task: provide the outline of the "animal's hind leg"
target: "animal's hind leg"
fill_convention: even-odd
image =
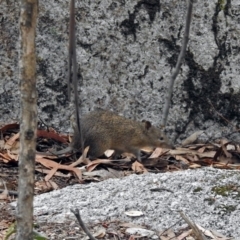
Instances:
[[[94,158],[95,158],[99,157],[103,155],[105,150],[108,150],[104,148],[104,143],[98,143],[98,141],[93,141],[95,142],[90,142],[89,147],[89,149],[88,154],[91,159]],[[86,145],[87,147],[87,144]]]

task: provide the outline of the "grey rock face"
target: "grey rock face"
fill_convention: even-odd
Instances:
[[[82,112],[87,112],[96,108],[101,108],[113,110],[123,115],[137,119],[149,119],[155,124],[160,123],[169,80],[174,69],[181,46],[185,23],[186,7],[186,1],[151,0],[127,1],[123,0],[109,1],[83,1],[76,2],[78,75],[81,82],[80,96],[82,103]],[[240,128],[240,80],[239,76],[240,66],[239,42],[240,36],[239,17],[240,5],[238,0],[227,1],[205,0],[194,4],[190,38],[185,60],[175,84],[174,93],[167,127],[169,135],[180,140],[197,130],[205,130],[204,139],[226,136],[234,140],[240,140],[240,133],[229,134],[236,130],[232,125]],[[47,1],[39,1],[39,18],[36,43],[37,49],[39,108],[39,115],[51,126],[59,127],[63,131],[69,130],[68,120],[72,109],[67,99],[66,82],[67,70],[69,5],[68,1]],[[0,69],[1,75],[0,100],[0,121],[5,122],[19,118],[18,65],[19,34],[18,25],[19,6],[15,0],[1,1],[0,18],[0,39],[2,43],[0,50]]]

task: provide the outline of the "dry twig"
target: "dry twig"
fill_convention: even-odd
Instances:
[[[203,235],[194,222],[192,222],[181,210],[180,213],[181,216],[191,228],[193,231],[195,235],[196,239],[197,240],[206,240],[208,239],[204,236]]]
[[[183,59],[185,55],[187,45],[189,38],[190,25],[191,21],[192,11],[193,0],[189,0],[188,4],[188,8],[187,12],[185,29],[184,36],[182,44],[181,51],[178,57],[177,63],[174,71],[171,77],[169,84],[168,92],[165,104],[163,111],[163,115],[162,124],[164,127],[166,124],[170,106],[170,102],[172,97],[174,81],[175,81],[181,67]]]
[[[74,214],[77,219],[79,223],[79,224],[83,230],[87,235],[90,239],[91,240],[97,240],[96,238],[92,236],[92,235],[89,231],[88,229],[83,222],[81,218],[80,213],[78,209],[72,210],[74,209],[70,209],[73,214]]]

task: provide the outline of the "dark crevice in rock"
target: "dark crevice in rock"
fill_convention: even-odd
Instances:
[[[75,39],[77,40],[76,44],[77,42],[77,46],[82,46],[80,47],[87,50],[91,50],[89,51],[92,52],[92,49],[91,48],[93,44],[85,43],[79,40],[79,39]]]
[[[133,35],[134,37],[134,41],[136,41],[136,28],[140,25],[137,23],[135,23],[135,12],[131,14],[132,13],[128,12],[129,16],[129,18],[122,21],[122,24],[121,22],[120,26],[123,36],[124,34],[126,38],[129,35]]]
[[[227,56],[229,56],[231,53],[230,49],[226,43],[227,37],[227,32],[219,38],[219,33],[220,29],[218,23],[218,16],[220,11],[222,11],[221,6],[218,2],[216,5],[215,13],[212,19],[213,20],[212,29],[217,47],[218,45],[219,52],[214,58],[213,65],[207,70],[205,70],[199,65],[195,62],[193,54],[187,50],[185,59],[186,63],[189,67],[188,77],[183,85],[184,89],[188,92],[188,98],[186,101],[187,105],[186,109],[192,109],[189,118],[194,119],[199,118],[201,112],[202,113],[201,120],[205,121],[210,119],[215,120],[218,118],[218,122],[223,123],[221,124],[225,125],[229,124],[224,119],[217,115],[216,111],[230,121],[238,119],[239,122],[240,118],[240,112],[238,111],[240,103],[240,92],[234,94],[230,93],[221,93],[220,89],[222,84],[220,76],[224,69],[224,66],[229,64]],[[224,10],[224,14],[227,15],[228,13],[228,8],[231,2],[227,1]],[[171,45],[168,43],[172,48],[175,45]],[[218,100],[216,103],[216,98]],[[210,105],[212,104],[214,108]]]
[[[40,75],[41,75],[45,78],[49,77],[48,76],[47,71],[48,67],[49,63],[48,65],[47,60],[42,60],[44,59],[37,58],[37,74]]]
[[[171,67],[172,70],[176,65],[178,56],[180,52],[181,48],[181,47],[176,45],[176,41],[172,35],[172,41],[171,41],[167,39],[158,39],[158,41],[160,44],[164,44],[164,47],[167,48],[168,52],[171,52],[172,53],[171,57],[166,58],[167,60],[167,61]],[[162,55],[163,54],[160,49],[160,55]]]
[[[219,56],[215,57],[214,64],[215,65],[216,65],[216,61],[218,58],[223,59],[227,59],[228,53],[231,54],[231,50],[228,47],[226,42],[228,35],[227,31],[220,39],[219,34],[220,28],[218,24],[218,16],[220,12],[221,11],[223,10],[225,16],[228,15],[228,5],[231,3],[227,2],[229,3],[224,6],[224,10],[223,7],[220,3],[217,3],[216,6],[215,12],[212,18],[213,23],[212,24],[212,29],[214,36],[214,38],[220,52],[219,51]]]
[[[141,79],[145,77],[149,71],[149,67],[147,64],[144,69],[144,73],[138,76],[139,79]]]
[[[160,1],[158,0],[141,0],[135,5],[133,13],[128,12],[129,17],[121,22],[120,26],[122,33],[126,37],[129,35],[133,35],[134,39],[135,42],[136,40],[136,31],[139,26],[139,22],[135,22],[136,16],[140,9],[143,7],[147,10],[149,17],[150,21],[153,22],[155,18],[156,14],[156,12],[159,12],[160,10]]]
[[[135,7],[135,11],[138,12],[141,7],[141,6],[145,6],[143,7],[147,10],[149,17],[150,21],[153,22],[155,18],[156,14],[156,12],[159,12],[160,10],[160,1],[158,0],[142,0],[140,1],[139,1],[137,5]]]
[[[66,92],[67,87],[66,86],[66,82],[63,78],[59,78],[53,81],[53,79],[51,78],[47,78],[45,81],[45,86],[49,88],[53,91],[58,92]]]
[[[66,107],[68,106],[69,102],[69,100],[67,96],[67,90],[65,90],[65,94],[64,95],[62,94],[57,95],[56,98],[58,105],[60,105]]]
[[[2,115],[6,114],[10,114],[13,109],[15,108],[14,103],[15,103],[14,100],[15,96],[10,92],[8,92],[4,91],[4,92],[0,94],[0,107],[1,105],[0,114]]]
[[[43,111],[49,114],[49,118],[50,116],[52,119],[52,116],[53,118],[52,113],[56,111],[56,108],[54,104],[49,104],[47,105],[43,107],[42,106],[42,111]]]
[[[217,56],[212,67],[207,70],[202,69],[194,60],[193,55],[188,51],[186,57],[186,62],[190,69],[188,76],[188,78],[184,83],[184,88],[188,93],[189,96],[187,101],[186,101],[188,105],[187,108],[191,108],[192,110],[189,117],[193,118],[201,113],[203,114],[203,120],[207,120],[210,119],[215,120],[217,115],[216,111],[230,121],[238,119],[240,122],[240,113],[239,109],[240,101],[240,92],[234,94],[230,93],[221,93],[220,89],[221,87],[221,82],[220,75],[223,70],[222,64],[217,64]],[[224,119],[218,116],[218,121],[224,125],[228,124]],[[214,110],[211,105],[212,104],[214,106]],[[209,101],[212,103],[210,105]]]

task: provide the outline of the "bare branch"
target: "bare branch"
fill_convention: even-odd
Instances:
[[[172,97],[174,82],[175,81],[181,67],[183,59],[185,55],[187,45],[189,38],[190,27],[192,12],[193,0],[189,0],[188,5],[188,7],[186,19],[186,23],[183,41],[182,44],[181,51],[178,57],[177,63],[175,69],[175,70],[172,75],[169,84],[169,86],[166,99],[165,104],[163,111],[163,115],[162,124],[164,127],[166,124],[170,106],[170,102]]]
[[[74,94],[75,117],[74,121],[75,121],[74,127],[74,131],[73,142],[72,146],[76,145],[75,144],[74,142],[79,140],[79,136],[80,136],[81,146],[82,151],[84,150],[83,141],[82,131],[80,115],[78,104],[79,102],[78,96],[77,77],[77,67],[76,46],[76,35],[75,16],[75,0],[70,0],[70,13],[69,34],[69,53],[68,74],[68,95],[70,99],[71,73],[72,71],[72,83]]]
[[[78,209],[72,210],[74,209],[70,209],[73,214],[74,214],[77,219],[79,223],[79,224],[83,230],[87,235],[90,239],[91,240],[97,240],[96,238],[92,236],[92,235],[89,231],[88,229],[83,222],[81,218],[80,213]]]
[[[186,223],[190,226],[194,233],[196,237],[196,240],[207,240],[205,236],[203,236],[203,235],[194,222],[193,222],[182,212],[180,212],[181,217],[185,220]]]

